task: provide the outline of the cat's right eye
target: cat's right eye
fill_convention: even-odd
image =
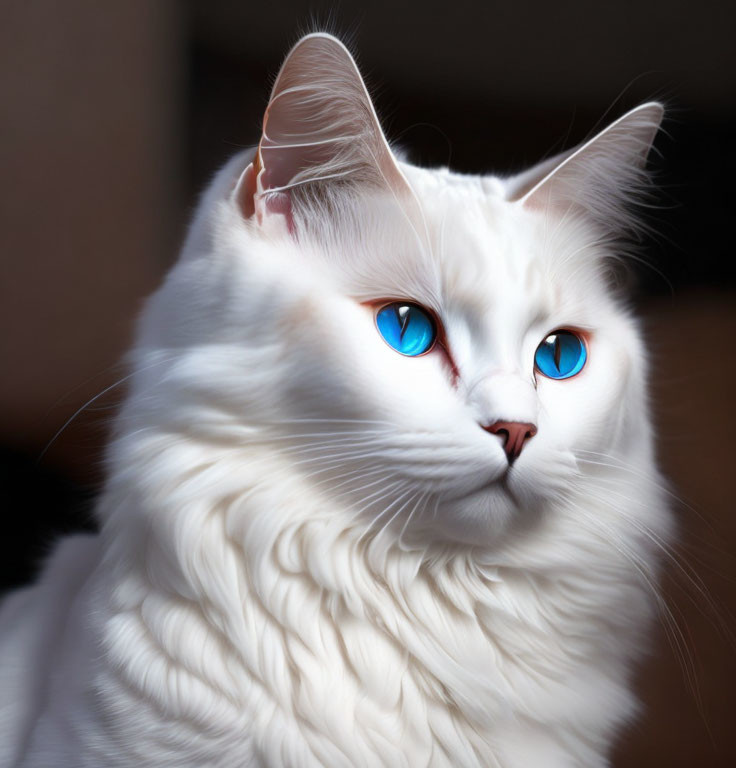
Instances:
[[[437,338],[437,330],[435,321],[430,313],[417,304],[401,301],[396,301],[381,307],[376,314],[376,325],[379,332],[388,345],[401,354],[408,356],[418,356],[429,352],[434,345]]]
[[[571,378],[582,370],[587,360],[587,349],[582,337],[574,331],[559,329],[546,337],[538,347],[535,354],[535,368],[546,377],[557,380]]]

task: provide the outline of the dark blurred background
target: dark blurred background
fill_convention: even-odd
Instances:
[[[198,193],[220,163],[239,148],[257,142],[261,115],[281,59],[300,33],[317,25],[340,33],[356,52],[388,134],[422,164],[448,164],[458,171],[513,171],[578,141],[642,100],[663,99],[670,110],[653,162],[661,193],[647,220],[658,234],[641,244],[646,266],[638,269],[634,298],[647,326],[661,461],[672,485],[684,537],[678,555],[695,570],[687,577],[672,563],[665,587],[684,645],[675,651],[661,630],[639,684],[647,711],[619,743],[615,766],[736,766],[736,654],[728,635],[736,630],[736,518],[733,501],[735,462],[736,286],[732,234],[736,164],[736,5],[717,1],[650,0],[597,4],[569,0],[504,3],[434,0],[356,4],[290,0],[274,3],[156,0],[47,0],[1,0],[0,5],[0,316],[0,480],[4,526],[0,564],[2,587],[25,583],[59,532],[92,526],[92,502],[100,481],[102,449],[112,415],[124,392],[124,354],[140,304],[173,261]]]

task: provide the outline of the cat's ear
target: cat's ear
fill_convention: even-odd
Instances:
[[[291,228],[291,192],[299,187],[324,183],[340,183],[397,189],[407,187],[407,183],[398,167],[381,128],[372,103],[354,60],[345,46],[337,38],[317,32],[303,37],[288,54],[276,80],[264,115],[262,136],[253,163],[245,170],[235,189],[236,199],[246,219],[256,215],[259,222],[270,213],[284,214]]]
[[[628,222],[626,211],[627,205],[646,183],[646,159],[663,117],[663,106],[652,101],[635,108],[614,122],[594,137],[575,148],[543,162],[506,182],[507,199],[531,208],[565,212],[577,209],[584,211],[605,226],[615,228]]]

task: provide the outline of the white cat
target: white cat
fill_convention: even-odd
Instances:
[[[258,149],[236,156],[218,175],[201,202],[181,258],[145,309],[132,355],[132,385],[109,450],[107,483],[98,506],[101,534],[68,538],[56,549],[37,584],[8,597],[0,613],[0,765],[26,768],[126,766],[399,767],[595,768],[607,765],[612,739],[638,709],[629,685],[633,666],[642,654],[656,602],[657,543],[669,536],[670,522],[654,463],[645,387],[646,361],[636,322],[611,288],[610,266],[620,255],[628,203],[645,180],[643,165],[663,112],[654,102],[629,112],[591,140],[516,177],[466,176],[399,163],[388,147],[353,59],[337,39],[314,33],[292,49],[275,84]]]

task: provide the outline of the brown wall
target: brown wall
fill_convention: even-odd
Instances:
[[[35,451],[78,406],[121,374],[114,367],[129,342],[133,315],[172,257],[181,203],[181,128],[173,121],[179,107],[180,52],[173,3],[144,1],[97,3],[81,0],[58,2],[3,2],[0,29],[0,175],[3,187],[0,199],[0,344],[0,439]],[[83,434],[75,446],[73,429],[65,449],[88,455]],[[64,451],[54,452],[55,461],[69,463]]]

